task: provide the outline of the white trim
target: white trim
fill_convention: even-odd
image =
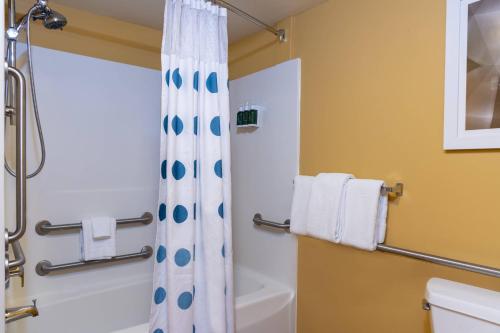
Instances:
[[[468,17],[468,6],[481,0],[447,0],[446,25],[446,41],[445,82],[444,105],[445,110],[444,129],[444,149],[448,150],[467,149],[485,149],[500,148],[500,129],[469,130],[465,130],[466,108],[467,59]]]

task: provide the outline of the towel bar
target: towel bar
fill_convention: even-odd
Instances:
[[[115,263],[120,261],[138,259],[147,259],[153,255],[153,249],[149,246],[144,246],[140,252],[131,254],[121,255],[108,259],[97,260],[87,261],[80,261],[68,263],[64,264],[54,265],[49,261],[45,260],[39,262],[36,266],[36,273],[41,276],[45,276],[54,272],[66,270],[91,266],[100,264],[111,263]]]
[[[383,252],[399,255],[440,265],[454,268],[477,273],[494,277],[500,278],[500,268],[495,268],[447,258],[410,250],[394,247],[384,244],[379,244],[376,250]],[[275,228],[278,230],[288,232],[290,231],[290,220],[288,220],[283,224],[271,221],[263,220],[261,214],[255,214],[253,221],[255,225],[259,226],[263,225],[268,227]]]
[[[46,235],[51,232],[58,231],[79,231],[82,227],[82,223],[65,224],[57,225],[52,225],[50,221],[45,220],[37,223],[35,229],[38,235]],[[134,224],[142,224],[146,225],[150,224],[153,220],[153,216],[150,212],[145,212],[142,216],[138,218],[119,219],[115,222],[117,222],[117,227],[119,227]]]

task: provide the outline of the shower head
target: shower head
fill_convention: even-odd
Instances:
[[[50,12],[45,16],[43,25],[44,24],[45,28],[53,30],[54,29],[61,29],[67,24],[67,20],[65,16],[58,12],[54,10],[49,10]]]
[[[53,30],[54,29],[61,29],[67,24],[67,20],[65,16],[58,12],[52,9],[47,5],[47,1],[42,0],[38,0],[38,1],[33,8],[32,16],[33,20],[43,20],[43,24],[45,28]]]

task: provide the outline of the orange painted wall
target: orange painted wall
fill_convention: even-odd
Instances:
[[[281,51],[285,47],[276,43],[266,48],[267,55],[276,52],[276,57],[248,56],[244,67],[261,69],[296,56],[302,58],[301,174],[312,175],[322,172],[350,172],[361,178],[379,178],[389,182],[402,181],[406,185],[404,198],[390,202],[388,244],[500,268],[500,211],[496,207],[500,192],[500,150],[449,152],[442,151],[445,29],[445,0],[355,0],[351,1],[331,0],[289,19],[292,30],[289,55]],[[432,277],[440,277],[500,290],[500,280],[383,253],[368,253],[301,236],[299,242],[298,333],[330,332],[347,333],[381,332],[430,333],[429,314],[420,308],[426,281]],[[232,46],[251,54],[256,40],[249,38]],[[229,65],[232,77],[248,74],[247,69]]]

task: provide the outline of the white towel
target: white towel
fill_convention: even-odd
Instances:
[[[383,242],[385,238],[387,210],[387,195],[381,195],[381,189],[384,184],[384,181],[374,180],[369,180],[353,179],[347,182],[345,203],[344,226],[341,236],[341,244],[347,245],[370,251],[374,251],[379,243]]]
[[[93,233],[93,218],[82,220],[82,230],[80,234],[81,248],[82,259],[86,261],[104,259],[108,259],[116,256],[116,219],[109,219],[108,223],[110,223],[110,237],[103,239],[95,239]],[[96,218],[97,220],[101,218]]]
[[[116,228],[116,219],[108,217],[97,217],[91,219],[92,227],[92,234],[94,239],[97,240],[107,239],[111,237],[112,235],[112,229]]]
[[[318,174],[314,180],[311,191],[308,210],[307,233],[311,236],[337,243],[341,241],[338,232],[342,220],[343,208],[345,197],[345,186],[349,179],[354,177],[349,174]]]
[[[294,182],[294,189],[292,205],[291,212],[290,231],[295,234],[303,235],[307,235],[308,208],[312,186],[314,181],[315,177],[307,176],[296,176]]]

